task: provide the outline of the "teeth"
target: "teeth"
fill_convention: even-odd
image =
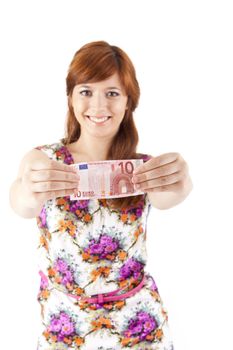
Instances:
[[[98,118],[94,117],[90,117],[89,115],[89,119],[92,121],[99,123],[106,121],[108,118],[109,117]]]

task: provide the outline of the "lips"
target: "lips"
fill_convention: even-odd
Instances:
[[[89,117],[94,118],[95,118],[99,119],[107,117],[109,118],[112,116],[106,115],[96,116],[92,115],[94,116],[90,115],[92,116],[89,115],[87,115],[85,116],[91,118]]]
[[[90,116],[86,115],[86,116],[91,122],[100,124],[104,123],[112,117],[110,116]]]

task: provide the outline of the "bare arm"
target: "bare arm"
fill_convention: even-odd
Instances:
[[[12,184],[10,188],[9,197],[9,202],[11,207],[15,213],[24,218],[35,218],[39,213],[43,206],[40,204],[30,207],[28,204],[24,190],[26,190],[22,186],[22,177],[26,168],[27,168],[29,163],[35,159],[39,159],[42,157],[46,157],[46,155],[43,155],[41,151],[33,149],[23,156],[20,164],[19,169],[16,180]]]
[[[10,188],[9,199],[10,205],[12,209],[13,209],[15,213],[24,218],[34,218],[39,215],[40,212],[42,208],[41,204],[36,208],[29,208],[25,202],[24,204],[24,194],[22,190],[21,182],[21,178],[17,178],[12,184]]]
[[[39,150],[33,149],[26,154],[23,158],[20,165],[18,175],[16,179],[10,187],[9,198],[11,208],[19,215],[24,218],[34,218],[39,215],[44,204],[47,200],[64,196],[71,195],[77,187],[79,181],[75,169],[68,165],[50,159],[46,154]]]
[[[161,210],[168,209],[173,207],[185,200],[186,198],[192,190],[193,188],[193,184],[190,176],[188,176],[188,177],[184,183],[183,191],[178,193],[172,192],[154,192],[148,193],[148,196],[151,203],[153,207],[154,207]]]
[[[156,157],[148,156],[149,160],[144,163],[144,164],[134,171],[133,182],[139,188],[148,193],[148,197],[152,205],[153,206],[158,209],[168,209],[182,202],[189,194],[193,188],[193,184],[189,172],[189,168],[187,163],[179,153],[175,152],[169,152]]]

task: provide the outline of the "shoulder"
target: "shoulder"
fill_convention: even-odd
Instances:
[[[17,178],[21,178],[25,168],[26,167],[34,161],[49,159],[50,159],[62,162],[68,164],[73,163],[70,159],[70,154],[66,152],[68,151],[64,145],[61,141],[57,142],[56,142],[48,144],[39,145],[34,147],[25,154],[22,158],[19,167]]]
[[[34,149],[42,151],[46,153],[54,151],[54,152],[60,148],[61,148],[62,145],[61,142],[53,142],[55,143],[46,144],[38,145],[34,147]]]
[[[65,148],[62,142],[54,142],[54,143],[38,145],[39,146],[34,147],[35,150],[38,150],[46,154],[50,159],[59,160],[64,158],[65,152]]]
[[[50,146],[52,145],[39,145],[41,146],[37,146],[31,149],[24,154],[20,162],[18,172],[17,178],[21,178],[26,168],[35,161],[45,160],[49,158],[53,158],[52,154],[53,154],[52,148]],[[54,145],[56,144],[51,144]],[[50,152],[50,156],[49,154]]]

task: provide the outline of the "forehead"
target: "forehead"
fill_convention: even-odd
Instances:
[[[78,87],[85,86],[89,86],[93,88],[97,87],[112,88],[116,88],[123,89],[123,87],[120,80],[119,75],[116,73],[114,73],[114,74],[105,80],[103,80],[98,82],[88,83],[90,82],[83,84],[77,84]]]

